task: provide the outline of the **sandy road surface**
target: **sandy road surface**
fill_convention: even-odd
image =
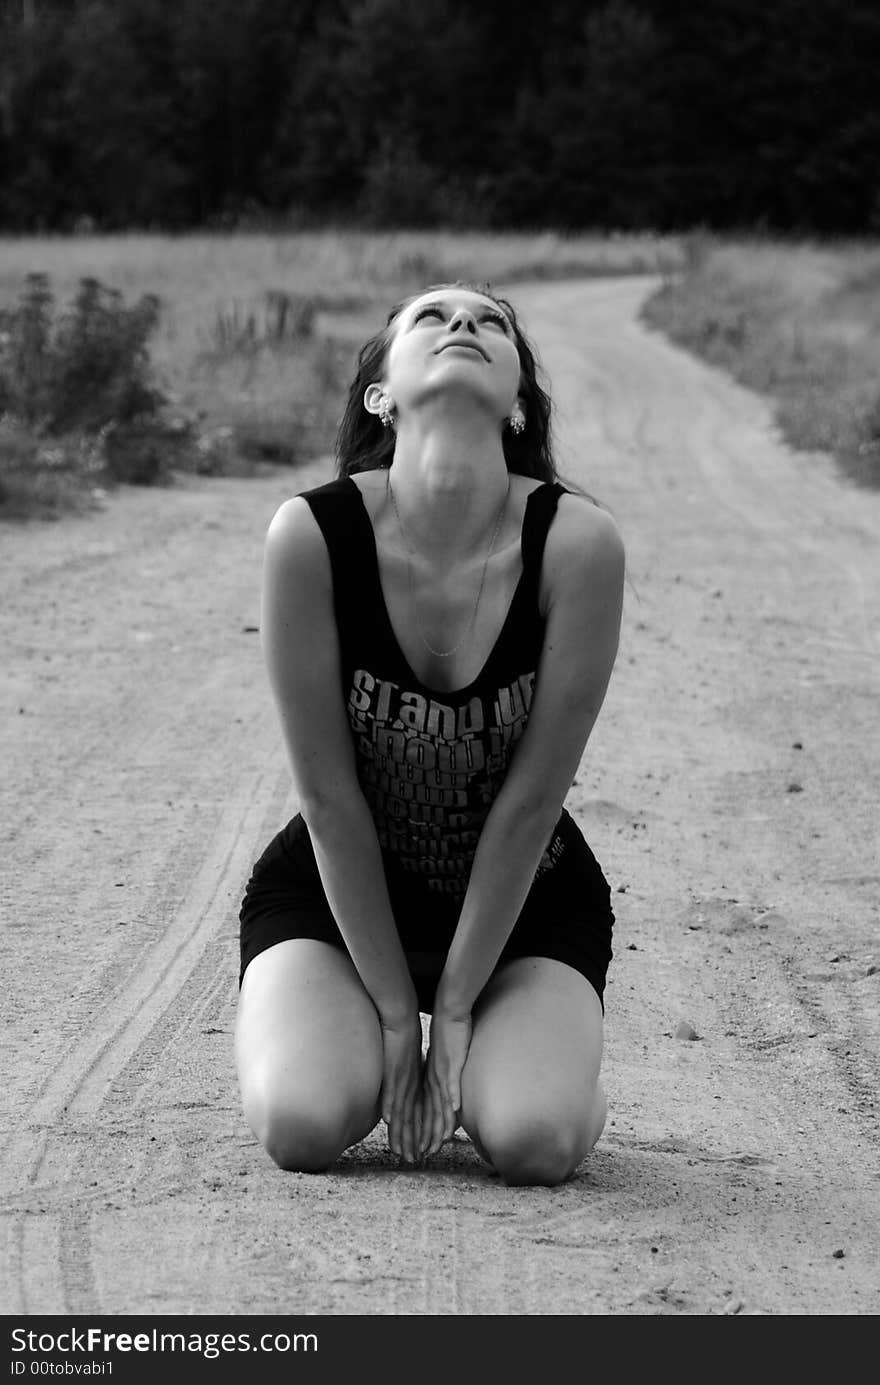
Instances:
[[[255,634],[263,532],[282,498],[330,474],[327,465],[245,482],[187,478],[171,491],[121,493],[96,517],[0,531],[3,769],[0,790],[5,1025],[0,1206],[2,1312],[75,1314],[870,1314],[880,1310],[880,1171],[876,1095],[880,1056],[880,716],[880,497],[848,488],[823,458],[793,457],[775,439],[767,406],[640,328],[636,316],[649,280],[520,288],[517,296],[560,401],[561,466],[612,505],[627,542],[630,578],[621,651],[605,706],[569,801],[616,889],[616,950],[609,983],[606,1076],[612,1114],[601,1144],[561,1189],[507,1189],[481,1167],[467,1141],[457,1140],[429,1172],[394,1171],[378,1133],[349,1153],[328,1177],[280,1173],[257,1147],[239,1112],[231,1040],[237,994],[237,907],[250,862],[294,807]],[[680,1020],[696,1028],[696,1041],[675,1038]]]

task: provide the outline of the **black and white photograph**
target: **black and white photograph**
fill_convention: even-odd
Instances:
[[[0,946],[4,978],[0,1295],[11,1373],[207,1378],[229,1368],[279,1380],[305,1356],[357,1366],[406,1326],[364,1336],[366,1320],[409,1319],[409,1348],[527,1351],[530,1338],[485,1323],[478,1337],[432,1335],[414,1319],[554,1318],[691,1316],[877,1316],[880,1291],[880,7],[871,0],[543,0],[0,0]],[[532,1337],[548,1365],[571,1325],[564,1337]]]

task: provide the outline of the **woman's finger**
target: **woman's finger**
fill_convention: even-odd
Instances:
[[[386,1061],[384,1070],[380,1098],[381,1119],[385,1122],[386,1126],[390,1126],[391,1118],[393,1090],[391,1085],[389,1068]]]
[[[422,1134],[423,1154],[426,1158],[434,1153],[434,1126],[436,1118],[435,1083],[432,1054],[429,1049],[423,1075],[423,1119]]]
[[[399,1073],[393,1068],[389,1076],[390,1098],[389,1102],[388,1137],[389,1148],[395,1156],[400,1157],[402,1151],[401,1138],[402,1098]]]
[[[461,1105],[460,1088],[460,1077],[448,1080],[447,1087],[447,1095],[453,1111],[453,1114],[459,1110]]]
[[[383,1084],[381,1106],[382,1119],[386,1125],[389,1148],[391,1147],[392,1133],[393,1099],[393,1092],[387,1080]]]
[[[403,1098],[400,1110],[400,1145],[402,1156],[407,1163],[413,1163],[415,1159],[413,1109],[412,1092],[406,1092]]]
[[[396,1157],[400,1157],[401,1152],[400,1139],[400,1125],[397,1105],[392,1105],[391,1117],[388,1123],[388,1145],[390,1150]]]
[[[442,1087],[435,1074],[432,1085],[432,1102],[433,1114],[430,1151],[432,1155],[439,1152],[443,1141],[443,1128],[444,1120]]]
[[[417,1088],[413,1072],[405,1068],[397,1074],[393,1150],[408,1163],[415,1163],[416,1155],[415,1113],[414,1107]]]
[[[453,1101],[447,1096],[444,1113],[444,1121],[443,1142],[451,1139],[456,1127],[455,1112],[455,1107]]]
[[[419,1150],[420,1158],[424,1158],[427,1154],[430,1147],[433,1118],[433,1109],[430,1085],[426,1082],[422,1088],[420,1106]]]
[[[405,1142],[406,1134],[406,1114],[405,1093],[398,1073],[395,1095],[395,1101],[392,1116],[392,1133],[393,1137],[390,1142],[392,1150],[398,1158],[406,1158]]]
[[[423,1106],[420,1088],[415,1095],[413,1109],[414,1151],[414,1162],[419,1163],[422,1157],[422,1138]]]

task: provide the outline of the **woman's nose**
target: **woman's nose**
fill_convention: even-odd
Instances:
[[[472,313],[466,308],[461,308],[451,317],[449,331],[454,332],[461,330],[465,330],[476,335],[477,328],[475,319]]]

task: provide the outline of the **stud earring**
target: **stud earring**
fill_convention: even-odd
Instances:
[[[382,393],[379,403],[378,417],[383,427],[387,428],[392,427],[394,422],[393,415],[394,403],[390,396]]]
[[[512,432],[516,435],[521,434],[525,428],[525,417],[520,407],[517,405],[509,419],[509,425]]]

